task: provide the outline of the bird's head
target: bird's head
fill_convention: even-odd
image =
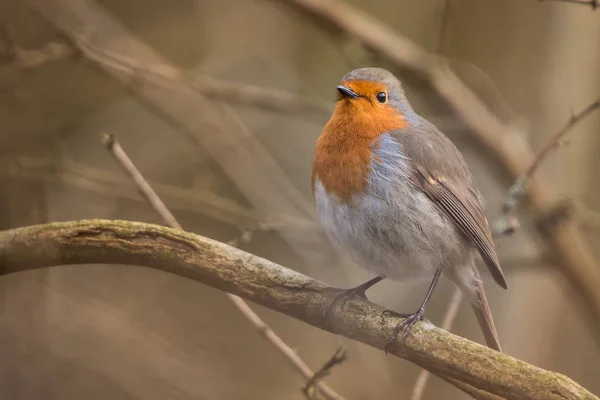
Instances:
[[[337,88],[338,93],[336,107],[332,119],[341,121],[350,122],[367,128],[371,135],[377,135],[407,126],[406,115],[413,112],[406,98],[400,82],[394,75],[385,69],[377,68],[361,68],[346,74]]]
[[[338,101],[348,105],[365,108],[369,106],[374,109],[382,109],[391,108],[400,113],[413,112],[406,98],[401,82],[390,72],[381,68],[361,68],[350,72],[343,77],[341,83],[337,86],[338,94]]]

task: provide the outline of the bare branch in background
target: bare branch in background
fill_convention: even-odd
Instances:
[[[130,180],[124,179],[102,170],[69,159],[63,156],[58,159],[38,157],[20,157],[0,158],[0,174],[26,180],[53,183],[58,182],[102,195],[135,201],[146,200],[141,198],[138,192],[132,188]],[[188,189],[173,185],[156,182],[149,183],[156,190],[160,197],[167,199],[173,208],[207,216],[234,226],[239,226],[243,229],[253,230],[267,223],[259,220],[255,212],[248,208],[232,200],[202,189]],[[309,224],[305,223],[305,228],[311,230]]]
[[[537,216],[537,220],[544,225],[555,225],[568,220],[573,222],[584,229],[590,231],[597,231],[600,227],[600,213],[596,211],[591,210],[579,201],[575,199],[568,198],[557,202],[551,207],[543,211]]]
[[[292,114],[306,114],[311,113],[321,116],[326,116],[332,111],[332,104],[329,102],[305,98],[288,92],[251,85],[216,80],[207,76],[200,76],[196,75],[191,83],[192,87],[205,96],[235,104],[239,104],[252,107],[256,107],[271,111]]]
[[[541,2],[547,1],[562,2],[576,4],[580,5],[591,6],[593,10],[597,9],[600,5],[600,1],[598,0],[538,0]]]
[[[340,346],[326,363],[317,371],[313,375],[307,382],[302,390],[309,399],[316,399],[317,397],[316,389],[319,382],[321,382],[324,378],[330,374],[333,368],[337,365],[342,363],[347,359],[346,350]]]
[[[47,43],[39,48],[29,49],[25,49],[18,45],[13,38],[10,27],[4,22],[0,21],[0,61],[8,61],[0,63],[2,67],[8,64],[20,68],[25,69],[37,67],[49,62],[61,60],[72,56],[75,52],[71,46],[65,43],[61,43],[53,41]]]
[[[324,319],[321,310],[332,302],[339,290],[302,274],[241,250],[201,236],[158,225],[127,221],[89,220],[62,222],[26,227],[0,232],[0,275],[38,268],[67,264],[80,265],[83,269],[88,264],[107,263],[144,266],[179,275],[239,296],[327,331],[332,332],[383,350],[394,328],[401,318],[382,318],[384,308],[358,297],[351,299],[342,311],[328,314]],[[594,395],[566,376],[545,370],[452,334],[425,321],[418,322],[405,340],[398,339],[389,349],[390,353],[409,360],[439,376],[454,380],[494,395],[517,400],[599,400]]]
[[[14,65],[20,68],[25,68],[23,69],[38,67],[46,63],[65,59],[72,56],[74,53],[74,49],[67,44],[55,42],[50,42],[41,48],[28,50],[19,47],[13,48]]]
[[[584,119],[600,108],[600,99],[593,102],[580,112],[572,115],[563,128],[550,137],[546,144],[538,154],[523,175],[519,177],[513,185],[509,189],[509,193],[503,206],[503,213],[506,215],[513,214],[516,210],[527,189],[529,183],[537,170],[553,150],[558,147],[565,137],[576,124]]]
[[[323,18],[399,65],[410,69],[426,79],[434,89],[472,129],[472,134],[503,167],[509,176],[515,180],[523,176],[536,158],[532,149],[515,130],[515,127],[504,123],[497,118],[468,86],[458,78],[441,57],[430,53],[402,35],[376,18],[340,0],[287,0]],[[559,267],[582,300],[585,306],[593,315],[587,322],[593,324],[595,329],[600,331],[600,267],[580,230],[574,223],[556,225],[537,224],[537,228],[546,243],[546,247],[554,254]],[[549,207],[554,203],[554,199],[546,185],[538,177],[531,180],[524,199],[534,214]]]
[[[574,213],[577,223],[586,229],[598,231],[600,228],[600,212],[594,211],[589,209],[579,202],[573,200],[572,205],[574,209]]]
[[[7,24],[0,21],[0,60],[9,62],[15,59],[14,53],[15,43],[13,39],[13,36]]]
[[[517,178],[513,184],[509,187],[507,196],[502,207],[502,215],[496,218],[492,223],[494,234],[499,235],[512,234],[518,227],[518,221],[515,214],[527,191],[529,185],[534,175],[553,150],[560,146],[566,136],[577,123],[583,120],[595,111],[600,108],[600,99],[589,105],[579,113],[573,114],[563,128],[550,137],[545,146],[539,152],[523,175]],[[564,220],[569,210],[561,203],[553,206],[551,211],[544,212],[544,218],[552,219],[556,221],[558,217]]]
[[[219,80],[203,75],[197,75],[192,79],[182,75],[181,71],[167,64],[148,65],[128,56],[115,53],[95,45],[81,36],[72,35],[74,44],[85,57],[115,71],[132,75],[132,81],[140,81],[149,80],[158,85],[171,85],[175,83],[184,83],[203,96],[227,102],[289,114],[301,114],[312,113],[323,116],[327,115],[332,109],[332,105],[327,102],[302,97],[288,92],[242,83]]]
[[[49,62],[62,60],[71,57],[76,53],[73,47],[67,44],[54,41],[49,42],[41,47],[32,49],[26,49],[16,44],[12,37],[9,27],[0,22],[0,59],[3,55],[9,61],[6,63],[0,63],[0,66],[7,64],[23,69],[28,69],[38,67]]]
[[[103,134],[102,139],[103,144],[115,158],[119,164],[131,178],[137,187],[147,200],[155,211],[162,217],[166,224],[172,228],[182,230],[182,227],[175,218],[145,179],[122,148],[114,136],[109,134]],[[228,298],[238,310],[273,347],[277,350],[291,363],[293,367],[308,379],[313,379],[315,375],[309,367],[297,354],[294,350],[290,347],[248,306],[246,302],[239,297],[230,293],[226,293]],[[315,386],[322,395],[329,400],[343,400],[343,397],[338,394],[325,384],[315,380]],[[249,233],[245,240],[250,240]]]
[[[124,151],[113,135],[104,133],[101,138],[102,143],[109,151],[133,181],[139,190],[150,204],[155,211],[159,214],[164,221],[166,225],[176,229],[183,229],[174,216],[154,191]]]

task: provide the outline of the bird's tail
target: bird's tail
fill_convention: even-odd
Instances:
[[[475,265],[473,264],[474,273],[476,278],[475,294],[472,298],[471,303],[477,319],[485,339],[487,346],[501,352],[501,348],[499,339],[492,315],[483,286],[483,283],[480,278],[479,273]]]

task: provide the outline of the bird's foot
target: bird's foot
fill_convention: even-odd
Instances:
[[[407,314],[399,313],[389,310],[385,310],[382,315],[389,314],[394,317],[404,318],[404,320],[397,324],[394,330],[392,335],[389,340],[384,349],[384,350],[387,355],[389,346],[395,341],[398,335],[403,328],[405,328],[402,338],[402,340],[405,340],[410,331],[415,324],[419,321],[423,320],[425,315],[425,309],[426,308],[422,307],[414,313]]]
[[[363,299],[368,300],[366,293],[366,289],[361,285],[353,288],[346,289],[336,294],[329,304],[323,307],[321,311],[322,318],[325,319],[328,312],[335,308],[336,305],[339,305],[340,309],[343,310],[346,303],[354,297],[359,297]]]

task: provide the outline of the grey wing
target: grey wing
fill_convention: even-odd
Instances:
[[[431,200],[438,205],[449,218],[454,221],[463,234],[474,243],[489,269],[495,281],[503,288],[507,290],[507,283],[499,262],[494,246],[486,217],[473,191],[465,196],[459,197],[456,190],[452,189],[451,184],[445,180],[443,176],[436,176],[429,172],[424,166],[414,164],[413,169],[413,183],[419,187]]]

